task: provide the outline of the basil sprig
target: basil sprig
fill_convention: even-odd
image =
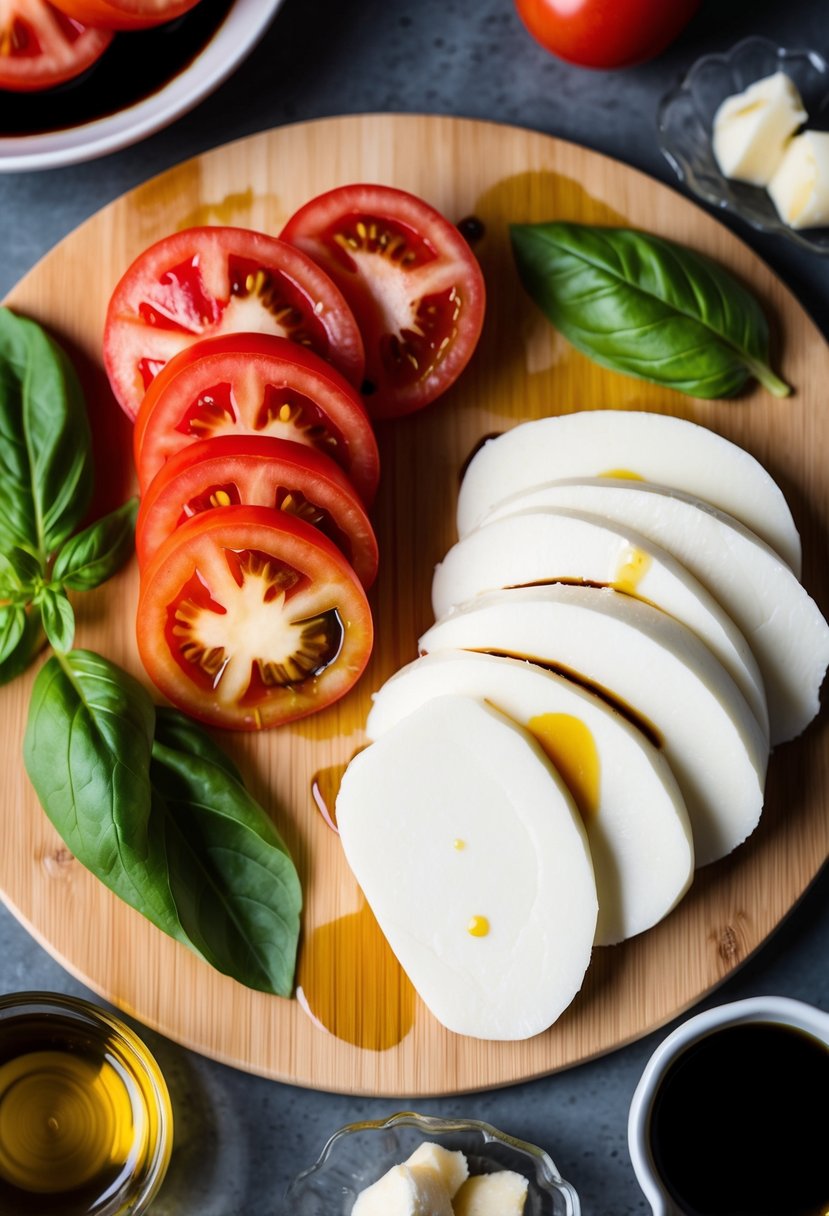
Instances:
[[[548,318],[576,348],[603,366],[701,398],[721,398],[736,395],[753,376],[777,397],[785,397],[792,391],[769,366],[769,333],[767,321],[755,297],[717,263],[683,246],[646,233],[625,229],[556,222],[510,227],[513,253],[523,286]]]
[[[173,710],[156,710],[144,688],[126,672],[94,653],[79,650],[52,656],[41,669],[35,682],[24,742],[25,767],[47,815],[75,857],[127,903],[170,936],[189,947],[218,970],[249,987],[286,997],[292,992],[302,898],[296,869],[269,816],[244,787],[231,762],[201,729]]]

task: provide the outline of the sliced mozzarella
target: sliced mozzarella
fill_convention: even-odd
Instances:
[[[359,1193],[351,1211],[351,1216],[453,1216],[453,1207],[449,1196],[439,1177],[427,1167],[402,1164],[393,1167],[373,1184]]]
[[[685,893],[693,877],[694,859],[690,825],[682,796],[667,760],[638,728],[594,693],[553,672],[523,660],[447,648],[423,656],[394,674],[375,695],[366,728],[370,739],[378,739],[408,715],[440,695],[457,694],[483,699],[534,734],[570,790],[585,825],[593,863],[599,906],[595,945],[609,945],[633,936],[661,920]]]
[[[688,629],[660,610],[612,590],[558,584],[544,587],[512,589],[485,593],[438,621],[420,640],[420,650],[427,653],[453,646],[525,657],[570,672],[623,703],[660,738],[683,796],[692,826],[696,864],[702,866],[729,853],[755,829],[761,813],[768,752],[766,739],[738,688],[706,646]]]
[[[457,522],[460,537],[482,522],[496,503],[533,485],[563,479],[623,476],[668,485],[701,498],[734,516],[773,547],[799,576],[801,560],[800,539],[782,491],[761,464],[742,448],[705,427],[674,417],[644,412],[603,410],[582,412],[523,423],[484,444],[469,463],[460,487]]]
[[[393,951],[422,999],[441,1023],[456,1033],[485,1039],[516,1040],[534,1036],[554,1022],[579,991],[590,959],[597,916],[596,890],[587,839],[572,798],[535,740],[497,710],[471,698],[442,696],[415,711],[350,761],[335,806],[344,853]]]
[[[636,530],[611,520],[567,510],[527,510],[487,522],[458,542],[435,569],[432,587],[432,605],[438,619],[455,606],[486,590],[558,581],[607,585],[650,603],[672,615],[695,632],[721,662],[743,694],[767,735],[769,726],[765,689],[757,661],[742,634],[706,588],[679,562]]]
[[[523,1216],[528,1189],[528,1179],[515,1171],[499,1170],[493,1173],[473,1176],[467,1180],[461,1188],[453,1204],[454,1216]]]
[[[452,1199],[460,1187],[466,1180],[469,1173],[467,1161],[463,1152],[450,1150],[434,1142],[424,1141],[407,1159],[405,1163],[410,1166],[420,1166],[431,1170],[439,1179]]]
[[[713,594],[743,634],[755,656],[765,684],[772,746],[798,736],[819,712],[819,693],[829,661],[829,627],[814,601],[776,553],[732,517],[681,492],[665,486],[614,479],[596,478],[542,485],[499,505],[492,517],[530,509],[565,508],[597,514],[636,529],[676,558]]]

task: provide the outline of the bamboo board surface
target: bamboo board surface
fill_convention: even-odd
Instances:
[[[478,441],[523,419],[580,408],[639,408],[685,415],[737,441],[763,462],[786,493],[804,542],[804,583],[827,614],[826,534],[829,521],[829,419],[825,407],[829,348],[794,297],[738,239],[675,192],[615,161],[539,134],[481,122],[434,117],[373,115],[323,120],[264,133],[201,155],[152,180],[96,214],[45,257],[11,293],[6,303],[44,323],[72,354],[86,386],[95,435],[102,507],[113,505],[134,490],[128,425],[111,399],[99,358],[102,323],[111,289],[131,260],[150,242],[193,223],[231,223],[277,233],[294,208],[321,190],[358,179],[386,182],[420,194],[453,220],[475,215],[486,229],[477,246],[490,297],[482,344],[460,382],[436,405],[403,421],[378,426],[383,480],[374,513],[381,553],[381,574],[371,596],[378,639],[373,659],[358,687],[335,707],[290,727],[256,736],[218,735],[278,824],[299,866],[306,899],[299,976],[305,1002],[256,994],[216,973],[116,899],[70,856],[37,804],[19,757],[33,672],[0,691],[0,728],[6,740],[0,824],[0,890],[8,904],[46,949],[101,996],[185,1046],[251,1072],[323,1090],[394,1096],[468,1092],[544,1075],[612,1050],[666,1023],[720,983],[762,943],[801,896],[829,854],[829,753],[825,713],[797,741],[780,747],[770,762],[765,813],[753,838],[729,857],[698,872],[689,894],[661,925],[624,945],[596,950],[581,993],[551,1030],[523,1043],[487,1043],[449,1034],[432,1018],[384,952],[338,844],[311,797],[314,777],[324,783],[360,747],[372,690],[416,653],[416,639],[431,622],[431,571],[455,539],[454,512],[461,465]],[[755,389],[733,402],[706,403],[605,371],[581,357],[549,327],[520,289],[511,263],[506,224],[555,218],[630,224],[682,241],[718,259],[758,293],[772,322],[775,367],[797,390],[784,402]],[[138,575],[134,564],[99,591],[77,599],[79,645],[98,650],[145,681],[132,636]],[[302,1004],[310,1004],[329,1031],[317,1025]]]

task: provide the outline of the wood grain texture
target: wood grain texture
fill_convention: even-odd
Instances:
[[[315,772],[347,761],[359,745],[372,690],[415,653],[416,638],[430,623],[431,572],[455,538],[454,509],[461,465],[481,437],[529,418],[581,408],[633,408],[675,413],[702,423],[743,445],[763,462],[784,489],[804,540],[804,583],[827,613],[826,537],[829,520],[829,426],[825,405],[829,353],[819,332],[784,285],[733,235],[675,192],[609,159],[541,135],[491,124],[433,117],[376,115],[317,121],[261,134],[196,158],[151,181],[98,213],[50,253],[11,293],[8,303],[45,324],[74,356],[87,388],[95,432],[102,505],[113,505],[133,489],[129,428],[110,396],[99,358],[102,323],[111,289],[130,261],[150,242],[192,223],[232,223],[277,232],[295,207],[323,189],[359,179],[387,182],[421,194],[454,220],[475,214],[487,229],[477,248],[488,283],[489,308],[480,348],[460,383],[435,407],[378,430],[384,476],[374,514],[381,548],[381,575],[372,595],[378,642],[370,668],[350,697],[312,719],[257,737],[221,736],[287,839],[300,868],[306,896],[302,950],[317,927],[360,910],[361,897],[334,835],[313,805],[310,786]],[[317,1028],[297,1002],[255,994],[218,975],[122,904],[69,856],[37,804],[19,758],[31,677],[0,690],[0,721],[5,738],[0,827],[0,887],[8,904],[48,950],[103,997],[182,1044],[251,1072],[331,1091],[410,1096],[473,1091],[550,1073],[623,1045],[665,1023],[719,984],[761,944],[798,900],[829,854],[829,753],[825,713],[795,742],[779,748],[771,760],[763,820],[751,840],[725,860],[699,872],[688,896],[661,926],[621,946],[596,950],[581,993],[554,1028],[519,1044],[478,1042],[447,1033],[416,1000],[412,1026],[401,1042],[382,1050],[360,1048]],[[756,389],[731,403],[705,403],[604,371],[585,360],[546,324],[520,289],[511,263],[506,224],[554,218],[631,224],[682,241],[718,259],[758,293],[773,323],[775,364],[797,392],[784,402]],[[78,600],[78,644],[99,650],[143,679],[132,635],[138,576],[134,565],[104,588]],[[358,1038],[371,1038],[370,1016],[347,945],[332,963],[337,1000],[350,1001]],[[411,1017],[404,992],[392,1017]]]

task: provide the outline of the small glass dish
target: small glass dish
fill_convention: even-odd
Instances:
[[[704,201],[736,215],[759,231],[780,235],[809,252],[829,255],[829,228],[793,230],[780,219],[766,190],[728,179],[721,172],[714,157],[711,138],[715,111],[727,97],[741,92],[753,82],[782,70],[792,79],[802,97],[810,128],[829,130],[829,65],[819,53],[809,50],[789,50],[754,35],[738,43],[728,53],[707,55],[697,60],[678,85],[661,100],[657,120],[660,149],[681,182]]]
[[[284,1211],[292,1216],[349,1216],[358,1193],[386,1173],[392,1166],[403,1163],[423,1141],[431,1141],[466,1155],[471,1175],[507,1169],[523,1174],[530,1182],[523,1216],[579,1216],[581,1210],[576,1190],[560,1176],[548,1153],[533,1145],[516,1139],[481,1121],[460,1119],[445,1119],[403,1111],[383,1120],[347,1124],[331,1136],[315,1164],[298,1175],[286,1191]]]

